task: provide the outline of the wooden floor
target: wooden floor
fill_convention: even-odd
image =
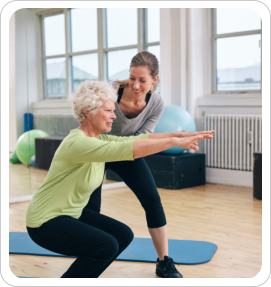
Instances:
[[[252,189],[229,186],[206,184],[208,185],[178,190],[171,190],[159,189],[161,198],[167,218],[168,226],[168,234],[170,239],[198,240],[207,241],[217,244],[218,248],[211,261],[204,264],[194,265],[182,265],[176,266],[185,278],[252,278],[260,271],[262,263],[262,214],[261,201],[253,199]],[[103,191],[102,206],[102,213],[124,222],[131,227],[136,237],[150,237],[146,225],[145,214],[140,204],[133,193],[127,187]],[[10,268],[15,275],[20,276],[46,278],[57,278],[61,276],[75,259],[19,255],[10,255]],[[114,261],[100,277],[105,278],[155,278],[155,263],[142,263],[122,262]],[[31,189],[37,188],[48,172],[31,169],[31,182],[26,179],[29,168],[15,165],[21,171],[16,173],[15,169],[10,174],[10,194],[16,194],[16,187],[21,186],[22,191],[31,183]],[[18,231],[25,232],[25,214],[29,202],[10,204],[10,231]],[[14,164],[10,169],[15,168]]]

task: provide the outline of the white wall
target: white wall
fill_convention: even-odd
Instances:
[[[210,40],[209,32],[207,22],[208,24],[208,9],[189,9],[188,12],[187,31],[188,29],[187,45],[188,63],[187,74],[188,82],[187,86],[188,92],[187,91],[188,100],[187,109],[193,117],[196,123],[197,130],[200,130],[201,116],[199,113],[197,103],[197,99],[205,96],[211,93],[210,76],[210,64],[208,50],[208,43]]]
[[[161,9],[160,15],[161,23],[161,38],[160,42],[161,50],[161,65],[160,69],[161,77],[161,95],[166,105],[178,105],[189,111],[194,118],[198,129],[199,127],[199,117],[197,107],[197,98],[202,97],[210,93],[210,86],[208,78],[210,67],[208,60],[208,48],[207,43],[209,39],[208,28],[208,9]]]
[[[186,43],[183,41],[186,36],[186,13],[185,9],[179,9],[161,8],[160,11],[160,62],[161,89],[161,95],[166,105],[179,105],[186,109],[186,56]]]
[[[161,95],[166,105],[172,104],[171,93],[172,95],[172,86],[171,84],[172,78],[171,65],[172,67],[171,58],[171,45],[172,47],[171,40],[172,36],[171,35],[171,9],[167,9],[163,8],[164,9],[160,9],[160,71],[161,85],[160,89],[161,91]]]
[[[34,11],[30,9],[22,9],[15,12],[15,44],[16,42],[15,57],[16,69],[14,85],[15,85],[16,109],[17,139],[23,132],[23,117],[24,113],[31,112],[31,103],[38,101],[41,96],[41,87],[40,73],[38,73],[38,69],[41,64],[41,60],[39,50],[40,50],[39,41],[39,30],[37,26],[37,17]]]
[[[15,149],[17,140],[17,127],[16,118],[17,120],[16,113],[16,105],[15,84],[16,80],[15,75],[16,71],[15,66],[16,65],[15,60],[15,48],[16,50],[15,41],[15,16],[14,13],[10,19],[9,26],[9,32],[10,30],[9,37],[9,151],[13,151]]]

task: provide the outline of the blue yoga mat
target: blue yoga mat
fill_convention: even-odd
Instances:
[[[29,277],[17,276],[19,278],[37,278],[35,277]]]
[[[168,239],[169,251],[169,256],[173,258],[176,263],[188,265],[204,263],[210,261],[218,246],[209,242],[202,241],[180,240],[174,240]],[[76,256],[67,256],[49,251],[34,243],[27,233],[21,232],[9,232],[9,254],[18,254],[31,255],[44,256],[67,257],[76,258]],[[120,254],[116,260],[123,261],[144,262],[155,263],[157,259],[157,253],[150,238],[134,238],[131,244]]]

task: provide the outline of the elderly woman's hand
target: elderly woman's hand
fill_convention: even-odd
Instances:
[[[213,137],[210,133],[206,134],[207,133],[203,133],[193,136],[179,138],[175,138],[176,142],[177,140],[176,145],[178,146],[185,149],[192,149],[196,151],[199,150],[198,143],[199,140],[206,139],[212,139]]]

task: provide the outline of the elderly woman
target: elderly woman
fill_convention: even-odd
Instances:
[[[70,131],[70,133],[63,141],[56,152],[47,176],[44,182],[34,195],[28,207],[26,218],[26,224],[29,235],[35,243],[51,251],[70,256],[77,256],[77,258],[69,268],[62,276],[62,278],[97,278],[131,242],[133,238],[133,233],[129,227],[116,220],[86,208],[90,195],[101,183],[103,179],[105,162],[122,161],[132,161],[137,158],[143,157],[176,146],[198,150],[197,141],[206,138],[213,138],[208,134],[182,138],[167,138],[164,134],[156,135],[153,140],[151,134],[144,134],[137,136],[123,137],[101,134],[110,132],[113,121],[116,117],[114,111],[117,98],[115,89],[110,85],[104,82],[85,81],[78,88],[71,100],[73,107],[74,113],[80,124],[79,128]]]

